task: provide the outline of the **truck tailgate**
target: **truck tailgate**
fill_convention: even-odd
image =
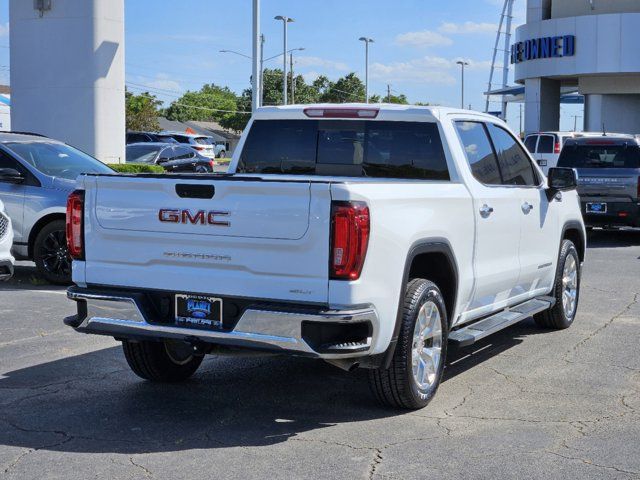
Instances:
[[[326,303],[328,294],[330,195],[328,184],[305,181],[264,181],[258,178],[181,178],[173,176],[151,178],[140,176],[95,176],[85,178],[85,279],[88,284],[123,286],[164,290],[303,302]]]

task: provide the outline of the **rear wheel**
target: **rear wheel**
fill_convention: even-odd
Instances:
[[[124,340],[122,344],[125,357],[131,369],[135,374],[144,379],[157,382],[178,382],[183,381],[192,376],[199,367],[203,360],[203,356],[194,354],[191,346],[183,342],[173,342],[169,341],[159,342],[144,341],[134,342]]]
[[[369,372],[370,384],[374,394],[381,403],[397,408],[416,409],[425,407],[434,396],[442,378],[446,356],[448,329],[447,313],[441,292],[434,283],[424,279],[413,279],[407,285],[404,302],[401,328],[391,365],[388,369],[374,369]]]
[[[534,316],[534,319],[538,325],[544,328],[559,329],[566,329],[572,324],[576,314],[579,300],[580,276],[580,261],[579,256],[574,244],[569,240],[563,240],[560,252],[554,287],[551,295],[555,298],[556,302],[553,307]]]
[[[43,227],[36,237],[33,249],[33,259],[36,265],[38,272],[50,283],[65,285],[71,283],[71,260],[68,250],[66,240],[66,224],[64,220],[54,220]]]

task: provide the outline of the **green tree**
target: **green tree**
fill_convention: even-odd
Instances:
[[[240,97],[237,98],[237,109],[234,114],[230,114],[221,119],[219,123],[224,128],[232,130],[236,132],[241,132],[245,127],[250,118],[250,114],[252,105],[252,93],[251,89],[245,89]]]
[[[385,102],[395,104],[409,104],[407,97],[403,94],[397,95],[393,95],[393,94],[385,97]]]
[[[161,129],[157,119],[159,115],[159,107],[161,103],[156,97],[146,92],[136,95],[125,89],[125,98],[126,126],[127,130],[150,131],[157,131]]]
[[[349,74],[339,79],[335,82],[329,82],[328,88],[325,90],[327,91],[320,96],[320,101],[324,102],[333,103],[362,102],[365,98],[365,86],[355,73],[349,73]]]
[[[191,120],[204,121],[222,121],[227,117],[233,116],[237,108],[237,96],[227,87],[220,87],[213,84],[206,84],[198,91],[189,91],[177,100],[172,103],[166,111],[166,115],[168,119],[178,121],[187,121]]]

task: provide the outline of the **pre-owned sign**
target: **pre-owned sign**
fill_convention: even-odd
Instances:
[[[531,39],[516,43],[511,46],[511,63],[515,64],[530,60],[552,58],[566,57],[575,55],[575,45],[576,41],[574,35],[564,35]]]

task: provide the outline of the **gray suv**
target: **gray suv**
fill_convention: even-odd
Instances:
[[[61,284],[71,283],[71,262],[67,251],[65,229],[66,202],[69,193],[74,190],[76,177],[81,173],[113,173],[112,169],[94,158],[64,143],[34,134],[0,132],[0,197],[13,224],[14,238],[12,253],[18,259],[34,260],[39,271],[49,282]]]
[[[583,215],[587,226],[617,227],[622,226],[640,227],[640,143],[636,136],[615,134],[595,137],[575,138],[567,140],[558,161],[558,167],[569,167],[577,169],[579,178],[578,192],[580,196]]]

